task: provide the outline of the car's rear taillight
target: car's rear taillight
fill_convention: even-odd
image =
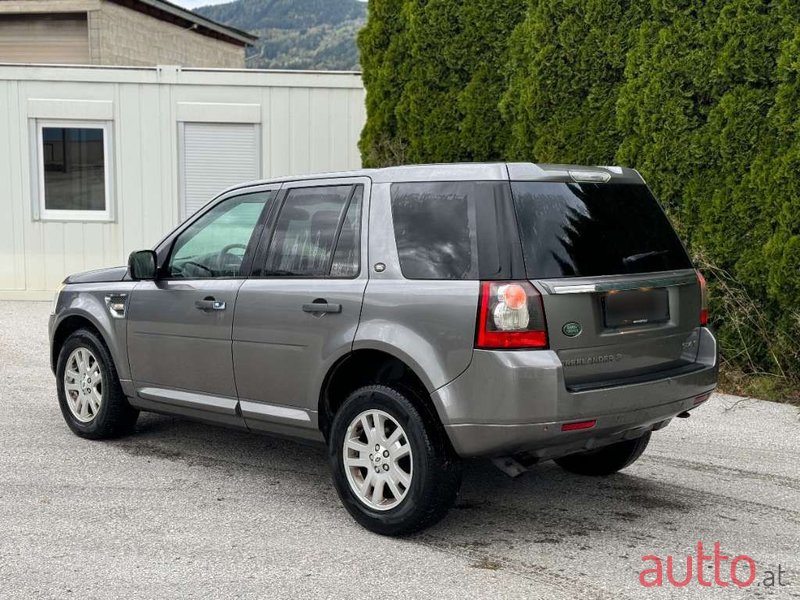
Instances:
[[[701,272],[698,269],[696,272],[701,294],[700,325],[703,326],[707,326],[708,322],[708,297],[707,284],[705,279]]]
[[[547,348],[548,342],[542,298],[538,291],[528,281],[509,281],[505,282],[482,282],[478,315],[476,342],[476,348],[487,349],[510,349],[531,348],[540,349]]]

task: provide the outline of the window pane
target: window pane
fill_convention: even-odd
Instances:
[[[354,194],[347,212],[338,240],[330,273],[331,277],[349,278],[358,276],[360,269],[360,245],[361,209],[363,198],[363,186],[358,186]]]
[[[334,244],[339,223],[353,186],[335,186],[337,187],[304,188],[294,189],[289,191],[276,225],[266,262],[265,275],[308,276],[328,276]]]
[[[453,279],[460,280],[509,278],[512,259],[511,236],[507,234],[513,211],[508,184],[500,182],[439,182],[434,183],[401,183],[392,185],[392,210],[396,240],[402,273],[408,279]]]
[[[551,278],[631,274],[691,268],[691,263],[679,239],[659,205],[646,186],[639,184],[589,184],[538,182],[512,183],[527,273],[530,278]]]
[[[42,144],[45,206],[45,210],[88,211],[106,211],[105,186],[105,165],[104,130],[99,128],[76,128],[42,127]]]
[[[168,268],[169,275],[174,278],[191,278],[189,279],[242,276],[241,269],[244,256],[257,222],[266,202],[273,199],[275,192],[259,192],[229,199],[217,205],[202,216],[180,235],[175,244]]]

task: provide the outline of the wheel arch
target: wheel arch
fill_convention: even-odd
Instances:
[[[52,370],[55,372],[60,351],[68,337],[80,329],[88,329],[98,336],[101,341],[105,346],[114,361],[118,374],[120,371],[120,362],[119,357],[115,356],[114,348],[109,342],[102,323],[101,323],[89,313],[75,311],[63,316],[59,321],[55,327],[52,336],[50,357]]]
[[[442,416],[431,395],[432,391],[420,371],[419,366],[400,354],[377,348],[360,348],[343,356],[328,369],[320,389],[318,411],[319,428],[327,440],[333,418],[343,402],[352,391],[368,385],[381,384],[397,387],[408,394],[409,398],[436,427],[441,430],[445,437]]]

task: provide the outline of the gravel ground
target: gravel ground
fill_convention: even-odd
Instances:
[[[62,421],[47,360],[47,303],[0,302],[0,375],[6,404],[0,415],[0,598],[49,598],[540,598],[544,599],[669,597],[800,598],[800,417],[795,407],[717,395],[692,416],[656,433],[645,456],[622,474],[599,480],[571,476],[548,462],[513,481],[481,460],[467,464],[460,502],[442,524],[403,541],[378,537],[358,527],[338,503],[322,448],[226,430],[166,417],[143,414],[137,435],[115,442],[89,442],[73,436]],[[700,587],[695,578],[687,587],[643,590],[639,582],[644,555],[676,556],[678,578],[685,574],[685,560],[700,539],[710,549],[717,540],[726,555],[746,554],[755,560],[759,576],[751,588]],[[755,585],[781,566],[783,587]],[[745,580],[749,569],[742,563],[739,577]],[[711,564],[704,571],[713,580]]]

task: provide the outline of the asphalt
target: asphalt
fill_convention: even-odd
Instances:
[[[89,442],[70,434],[58,410],[46,339],[47,303],[0,302],[0,598],[383,598],[538,598],[550,600],[585,598],[800,598],[800,411],[791,406],[717,395],[688,418],[657,432],[642,459],[621,474],[600,480],[570,475],[548,462],[513,480],[482,460],[467,463],[461,499],[445,520],[426,532],[402,540],[378,537],[358,527],[338,503],[322,448],[154,415],[142,415],[136,435],[114,442]],[[639,581],[644,556],[676,557],[675,576],[683,577],[687,558],[701,540],[708,550],[718,541],[724,555],[753,557],[758,577],[751,587],[703,587],[696,580],[682,588],[643,589]],[[781,567],[783,586],[756,585]],[[739,579],[746,579],[750,568],[739,562]],[[713,565],[703,568],[713,582]]]

